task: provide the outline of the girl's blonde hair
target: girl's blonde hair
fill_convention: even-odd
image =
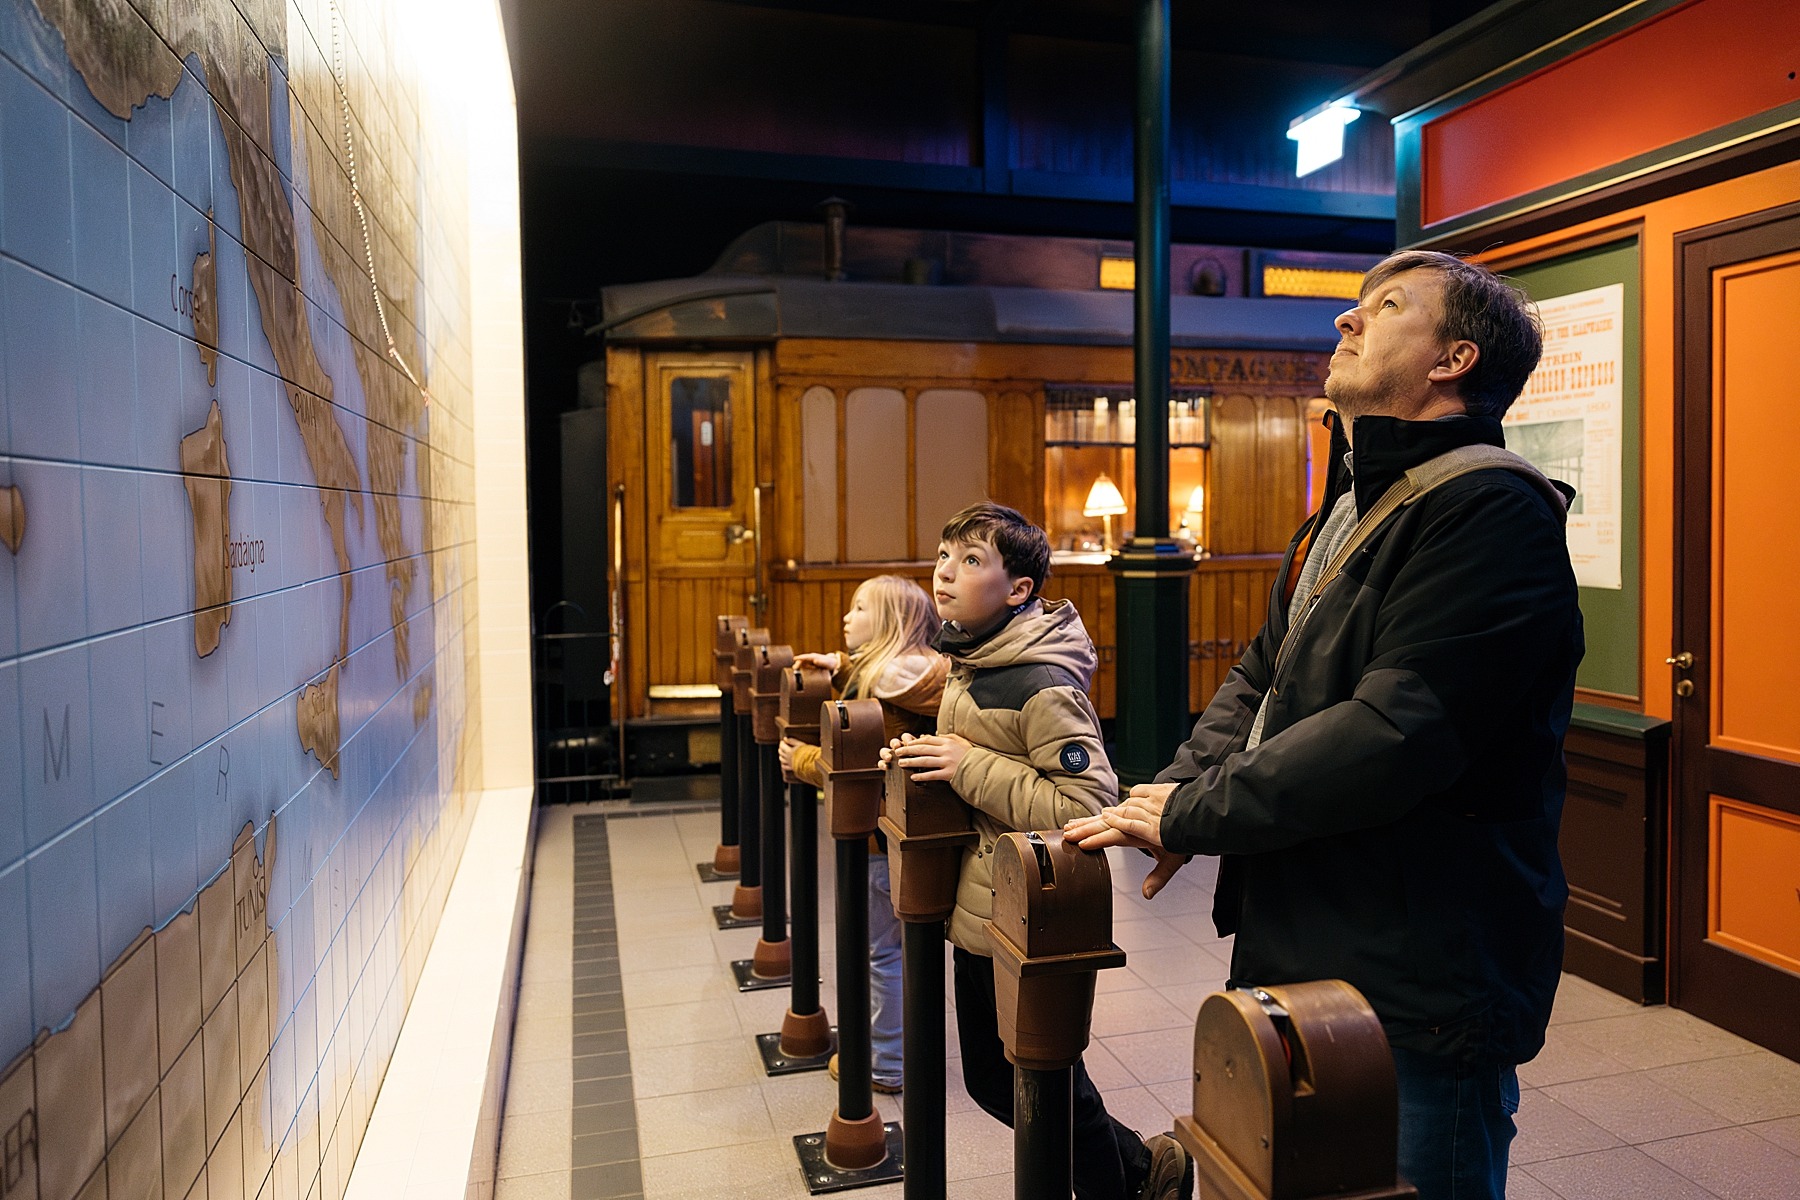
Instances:
[[[931,601],[921,587],[911,580],[897,575],[879,575],[866,580],[855,590],[852,603],[859,599],[873,612],[875,633],[863,645],[849,655],[849,668],[845,683],[845,695],[869,698],[886,667],[899,655],[930,653],[930,643],[940,625]]]

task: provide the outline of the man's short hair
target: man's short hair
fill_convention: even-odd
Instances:
[[[1033,582],[1032,597],[1039,594],[1049,574],[1050,564],[1050,545],[1044,531],[1015,509],[989,501],[983,501],[968,506],[951,516],[943,528],[939,540],[946,542],[985,542],[995,547],[1008,574],[1011,578],[1029,577]]]
[[[1521,392],[1542,354],[1542,327],[1536,308],[1524,291],[1480,265],[1446,253],[1418,250],[1395,253],[1376,265],[1364,277],[1359,299],[1403,272],[1428,269],[1439,274],[1443,285],[1443,309],[1438,332],[1445,341],[1469,340],[1479,348],[1481,354],[1472,370],[1460,382],[1460,392],[1469,415],[1501,417]]]

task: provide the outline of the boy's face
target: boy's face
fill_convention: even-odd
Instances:
[[[1031,595],[1031,578],[1010,576],[999,551],[987,541],[946,541],[939,544],[937,564],[933,579],[933,594],[938,615],[943,620],[956,622],[962,629],[979,634],[997,624],[1008,609],[1025,603]]]

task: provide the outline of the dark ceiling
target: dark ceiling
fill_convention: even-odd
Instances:
[[[704,268],[731,237],[765,218],[811,219],[813,204],[834,191],[857,203],[857,220],[878,224],[1118,236],[1129,230],[1135,0],[505,0],[520,114],[530,275],[555,295],[586,296],[605,283],[691,273]],[[1385,122],[1373,117],[1351,126],[1344,160],[1304,180],[1294,179],[1287,122],[1353,81],[1482,9],[1482,0],[1388,0],[1351,9],[1323,0],[1174,0],[1171,174],[1177,239],[1318,249],[1381,250],[1391,241],[1392,144]]]
[[[521,138],[534,585],[541,598],[559,587],[558,414],[577,406],[577,367],[598,354],[578,329],[595,318],[599,289],[608,285],[703,272],[734,237],[765,220],[816,220],[816,203],[833,193],[854,202],[853,222],[881,226],[1130,239],[1135,0],[501,0],[514,68]],[[1295,179],[1287,123],[1383,65],[1484,9],[1484,0],[1380,0],[1351,7],[1319,0],[1172,0],[1171,225],[1177,242],[1380,253],[1393,245],[1393,144],[1386,120],[1371,113],[1349,128],[1343,160],[1303,180]]]

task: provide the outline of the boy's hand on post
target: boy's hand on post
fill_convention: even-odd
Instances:
[[[917,773],[914,777],[921,781],[950,781],[967,752],[972,748],[972,743],[965,738],[953,734],[916,737],[905,735],[895,743],[894,752],[902,766]]]
[[[894,758],[897,751],[905,744],[914,740],[914,735],[906,732],[891,740],[888,746],[882,748],[879,753],[879,762],[885,768]]]

